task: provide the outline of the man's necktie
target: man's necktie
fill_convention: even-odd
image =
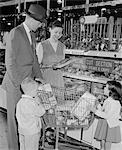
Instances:
[[[33,50],[35,50],[36,46],[35,40],[35,36],[33,32],[31,31],[30,30],[31,40],[32,43],[31,44]]]

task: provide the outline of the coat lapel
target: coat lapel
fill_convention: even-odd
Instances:
[[[30,50],[31,55],[33,56],[34,52],[32,46],[33,45],[31,45],[26,32],[24,27],[23,24],[21,24],[19,30],[20,28],[22,35],[23,33],[23,38],[25,38],[25,41],[28,41],[26,42],[29,47],[28,50]]]

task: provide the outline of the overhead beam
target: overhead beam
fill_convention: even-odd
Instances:
[[[106,6],[110,6],[108,5],[113,6],[115,6],[119,4],[122,4],[122,0],[115,0],[111,1],[103,2],[93,3],[89,3],[89,5],[87,4],[80,5],[70,6],[66,6],[62,9],[65,10],[72,10],[79,9],[83,9],[87,7],[95,7]]]
[[[5,2],[0,2],[0,7],[7,6],[15,5],[18,4],[18,0],[13,0]],[[37,0],[30,0],[26,0],[26,2],[36,2]],[[25,0],[21,0],[21,3],[24,3]],[[44,0],[39,0],[37,1],[42,1]]]

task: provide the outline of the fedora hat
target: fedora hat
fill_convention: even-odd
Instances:
[[[46,10],[41,6],[37,4],[31,4],[29,8],[26,12],[28,15],[36,20],[41,22],[45,22],[46,24],[46,18],[45,20],[46,16]]]

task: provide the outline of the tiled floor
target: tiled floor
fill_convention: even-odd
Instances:
[[[8,146],[7,141],[7,118],[6,113],[4,113],[0,111],[0,150],[8,150],[8,147],[7,144]]]

